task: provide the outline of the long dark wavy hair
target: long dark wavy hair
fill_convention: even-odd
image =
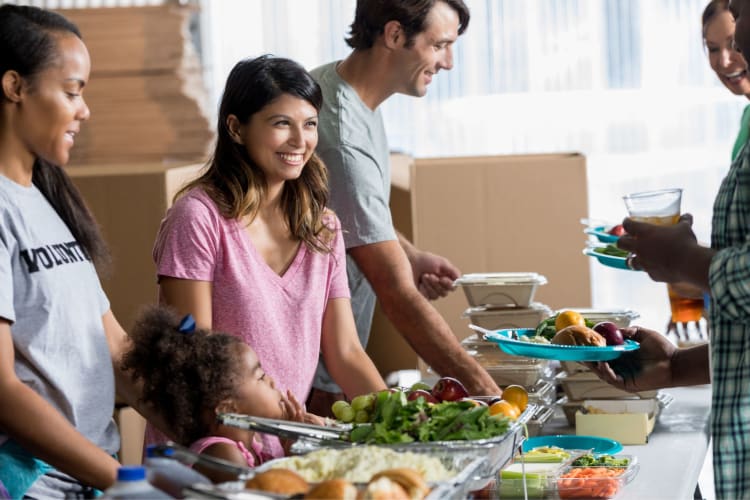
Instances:
[[[211,421],[215,418],[215,409],[223,401],[234,396],[242,366],[244,342],[238,337],[221,333],[213,333],[199,329],[186,333],[179,330],[182,318],[169,308],[150,306],[140,313],[130,334],[131,346],[124,355],[122,365],[125,370],[129,370],[134,381],[143,381],[141,400],[156,410],[170,426],[172,432],[179,443],[188,446],[200,438],[208,436]]]
[[[377,37],[383,34],[385,25],[392,20],[398,21],[404,31],[407,40],[405,45],[408,49],[413,43],[414,37],[427,29],[426,20],[429,13],[437,2],[443,2],[452,8],[459,16],[459,25],[458,34],[461,35],[468,27],[470,19],[470,12],[463,0],[357,0],[354,20],[350,26],[349,37],[345,40],[348,45],[354,49],[366,50],[372,47]]]
[[[224,217],[235,220],[248,215],[251,220],[255,217],[267,192],[267,181],[261,168],[253,162],[247,152],[245,145],[236,143],[232,138],[227,123],[228,115],[235,115],[241,124],[247,124],[253,115],[284,94],[305,100],[319,112],[323,101],[321,88],[304,68],[292,60],[265,55],[254,59],[242,60],[234,66],[228,77],[220,106],[217,127],[217,140],[214,152],[201,176],[188,184],[177,193],[176,199],[194,187],[200,187],[213,199]],[[284,183],[281,202],[292,236],[314,250],[329,254],[333,231],[323,221],[328,198],[327,169],[317,155],[313,154],[304,167],[299,178]]]
[[[55,63],[59,56],[56,36],[63,34],[71,34],[81,38],[78,27],[60,14],[34,7],[10,5],[0,5],[0,76],[11,70],[17,72],[33,87],[36,79],[40,73]],[[109,252],[93,216],[85,204],[82,197],[70,178],[60,166],[52,164],[41,158],[37,157],[33,168],[32,181],[50,203],[70,230],[76,240],[100,270],[106,267],[110,261]]]

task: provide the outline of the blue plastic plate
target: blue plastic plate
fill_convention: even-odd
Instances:
[[[512,355],[553,360],[568,361],[605,361],[614,359],[629,351],[637,350],[640,346],[637,342],[627,339],[623,345],[602,347],[588,346],[577,346],[550,344],[542,344],[513,339],[513,336],[534,336],[536,329],[529,328],[525,329],[504,329],[484,334],[484,339],[497,343],[504,352]]]
[[[602,264],[606,266],[618,269],[633,271],[627,265],[625,257],[620,257],[599,253],[594,251],[593,248],[587,248],[583,250],[584,254],[595,258]]]
[[[586,234],[595,236],[600,242],[605,243],[612,243],[616,242],[619,238],[619,236],[614,235],[607,233],[607,226],[599,226],[595,227],[587,227],[582,231]]]
[[[526,452],[534,448],[544,446],[555,446],[563,449],[576,450],[584,450],[591,449],[593,454],[598,455],[602,454],[613,455],[622,451],[623,447],[620,442],[607,438],[592,436],[562,435],[552,435],[550,436],[540,436],[528,438],[523,444],[523,451]]]

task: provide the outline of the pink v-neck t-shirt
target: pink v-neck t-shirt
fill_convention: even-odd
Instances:
[[[289,388],[299,402],[304,402],[311,387],[320,352],[322,319],[329,299],[350,297],[347,280],[345,251],[339,220],[332,214],[324,219],[327,226],[336,230],[331,253],[321,253],[310,249],[303,243],[286,271],[280,276],[269,267],[251,242],[245,227],[237,220],[223,217],[212,199],[201,189],[195,188],[177,200],[162,222],[153,253],[158,275],[185,279],[212,282],[212,330],[240,336],[255,350],[266,373],[272,376],[278,389],[284,392]]]

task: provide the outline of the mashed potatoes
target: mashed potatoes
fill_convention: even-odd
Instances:
[[[444,481],[455,475],[446,469],[440,459],[422,454],[407,452],[399,452],[382,447],[370,446],[341,449],[322,449],[305,455],[286,458],[275,461],[272,466],[290,469],[298,473],[309,482],[318,482],[330,479],[339,478],[354,482],[368,482],[373,475],[383,470],[405,467],[414,469],[420,472],[428,482]]]

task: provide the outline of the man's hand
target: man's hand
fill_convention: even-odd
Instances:
[[[617,246],[622,249],[627,250],[635,255],[631,260],[631,266],[635,269],[646,271],[653,280],[664,282],[675,282],[684,281],[684,274],[685,256],[689,249],[698,246],[696,237],[692,230],[693,215],[683,214],[676,225],[663,226],[637,221],[631,218],[626,218],[623,223],[626,233],[618,239]]]
[[[677,349],[665,336],[655,331],[636,327],[620,329],[624,337],[640,343],[640,348],[632,352],[623,354],[620,358],[607,362],[586,363],[603,381],[626,391],[636,392],[673,386],[675,381],[673,372],[672,359]]]
[[[425,251],[416,251],[412,256],[411,263],[415,284],[421,294],[429,300],[433,300],[444,297],[454,289],[453,282],[461,276],[461,271],[447,259],[441,256]]]

